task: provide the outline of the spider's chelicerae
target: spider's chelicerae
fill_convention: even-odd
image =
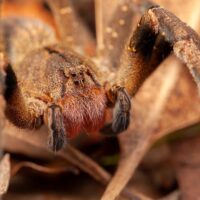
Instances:
[[[137,91],[145,79],[173,49],[176,56],[187,64],[196,82],[200,82],[200,40],[198,35],[172,13],[158,6],[150,6],[141,18],[136,29],[132,31],[131,23],[133,10],[133,0],[120,1],[106,27],[102,31],[101,11],[98,7],[101,1],[96,0],[97,35],[99,52],[99,56],[94,63],[82,55],[84,45],[91,43],[91,36],[82,23],[80,18],[75,11],[71,0],[46,0],[46,4],[53,13],[60,37],[56,38],[53,30],[46,24],[38,20],[15,17],[5,17],[0,20],[0,45],[1,55],[1,68],[5,69],[6,74],[5,83],[6,115],[9,120],[18,127],[31,129],[41,127],[44,123],[49,129],[49,146],[55,151],[60,150],[65,142],[65,138],[74,136],[82,131],[92,132],[97,130],[108,135],[115,135],[127,129],[129,123],[131,103],[130,99]],[[113,108],[112,123],[105,124],[106,111],[109,107]]]

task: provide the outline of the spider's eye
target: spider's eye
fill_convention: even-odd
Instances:
[[[76,74],[74,73],[70,74],[73,76],[71,77],[76,77]]]

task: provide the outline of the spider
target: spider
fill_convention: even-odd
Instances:
[[[15,17],[5,17],[0,20],[0,32],[1,36],[0,47],[3,57],[1,57],[1,69],[5,69],[6,74],[4,95],[6,102],[5,115],[16,127],[31,129],[39,128],[44,124],[49,128],[49,146],[54,152],[63,148],[66,138],[75,136],[79,133],[85,131],[90,132],[99,131],[106,135],[116,135],[126,130],[130,122],[131,99],[136,93],[144,81],[167,55],[173,50],[176,56],[180,58],[188,67],[197,84],[200,82],[200,38],[195,32],[172,13],[156,5],[150,3],[148,8],[141,18],[134,32],[131,26],[132,1],[120,1],[103,34],[105,40],[103,45],[99,46],[100,52],[96,60],[102,60],[97,62],[83,55],[82,45],[90,43],[88,33],[74,9],[71,0],[46,0],[46,4],[52,11],[59,32],[60,38],[56,37],[54,31],[45,23],[37,20]],[[107,108],[113,108],[112,122],[105,123]],[[100,16],[97,9],[97,18]]]

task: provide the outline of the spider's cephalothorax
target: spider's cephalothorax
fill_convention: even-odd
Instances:
[[[49,129],[49,145],[55,151],[62,148],[66,137],[72,137],[83,131],[90,132],[100,130],[103,134],[111,135],[119,133],[127,129],[129,122],[131,105],[129,97],[133,96],[147,77],[169,53],[173,49],[176,55],[187,64],[195,80],[199,85],[200,69],[200,40],[197,34],[174,15],[162,8],[151,4],[141,19],[134,33],[128,38],[131,27],[130,21],[134,9],[130,9],[133,4],[132,0],[120,1],[105,30],[98,28],[98,24],[103,23],[101,9],[97,9],[97,36],[100,55],[96,64],[79,55],[75,51],[83,53],[83,48],[93,41],[85,27],[75,12],[71,0],[45,0],[54,15],[60,35],[60,41],[57,41],[53,30],[43,23],[37,20],[18,18],[5,18],[0,21],[0,53],[3,52],[8,58],[5,94],[6,104],[6,115],[10,121],[19,127],[32,129],[41,127],[44,123]],[[113,107],[112,122],[105,124],[105,114],[108,107]],[[5,63],[0,56],[0,66]]]
[[[91,66],[84,63],[83,59],[71,50],[53,47],[49,47],[33,51],[27,56],[20,65],[20,69],[15,78],[14,73],[8,71],[7,81],[6,100],[7,100],[6,113],[7,117],[16,125],[23,128],[36,128],[41,126],[43,122],[47,125],[52,132],[52,135],[61,135],[60,142],[64,142],[64,137],[72,137],[82,131],[95,131],[101,128],[103,124],[105,116],[106,100],[106,95],[104,89],[96,80],[96,78],[92,71]],[[58,149],[57,145],[60,146],[62,144],[52,144],[54,148]],[[16,80],[14,90],[13,87],[12,78]]]
[[[45,30],[38,35],[27,28],[31,27],[38,30],[41,24],[34,20],[26,20],[19,18],[10,18],[2,21],[1,26],[4,34],[7,38],[5,48],[9,46],[10,51],[8,55],[12,65],[7,66],[7,73],[6,82],[7,88],[5,92],[5,96],[7,103],[5,113],[9,120],[18,127],[31,129],[35,128],[39,128],[42,124],[46,124],[50,132],[49,146],[55,151],[61,149],[67,137],[72,137],[81,132],[92,132],[100,129],[104,126],[106,108],[108,104],[112,105],[115,98],[119,98],[119,104],[116,110],[116,119],[113,125],[114,132],[118,133],[127,128],[129,120],[129,115],[130,103],[129,98],[123,88],[115,88],[112,96],[98,80],[98,74],[95,70],[94,63],[79,55],[70,48],[63,47],[63,45],[52,45],[55,41],[54,37],[44,25]],[[19,48],[19,42],[27,42],[31,37],[31,46],[21,50]],[[44,47],[40,47],[39,42]],[[119,94],[118,97],[113,94]],[[19,58],[16,61],[15,57]],[[121,104],[128,104],[127,106]]]

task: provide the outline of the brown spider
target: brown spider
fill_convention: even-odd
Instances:
[[[98,130],[107,135],[115,135],[126,130],[129,124],[131,103],[130,99],[137,91],[145,79],[173,49],[175,54],[187,64],[196,82],[200,83],[200,38],[196,33],[173,14],[158,6],[153,6],[149,7],[142,17],[135,31],[130,35],[131,32],[130,13],[134,11],[131,8],[132,4],[132,0],[121,1],[115,11],[104,34],[106,35],[103,47],[99,46],[100,52],[99,59],[102,61],[94,63],[84,56],[80,55],[81,50],[81,45],[88,43],[88,33],[75,12],[72,4],[70,0],[46,0],[47,5],[51,8],[57,24],[60,34],[60,40],[56,39],[55,34],[49,26],[42,22],[30,19],[26,19],[17,17],[13,18],[6,17],[1,19],[0,26],[0,49],[7,57],[10,62],[5,61],[5,56],[1,58],[1,70],[4,66],[6,73],[5,83],[6,87],[4,94],[6,101],[6,107],[5,112],[7,117],[16,127],[32,129],[41,127],[44,124],[48,127],[50,136],[49,143],[51,150],[58,151],[63,147],[66,137],[72,137],[83,131],[93,132]],[[105,124],[106,108],[113,107],[112,123]]]

